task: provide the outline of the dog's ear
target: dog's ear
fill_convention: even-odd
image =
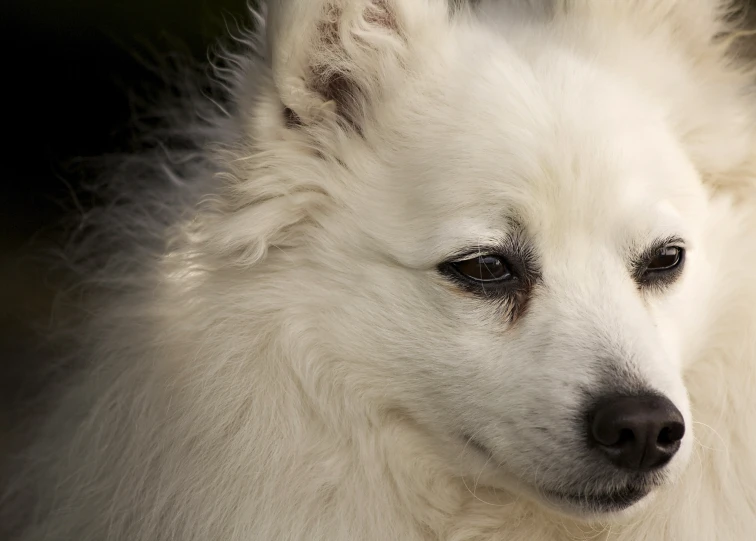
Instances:
[[[288,123],[309,125],[327,119],[335,120],[343,126],[359,130],[372,106],[401,81],[412,44],[413,33],[433,23],[434,15],[446,13],[435,4],[446,4],[439,0],[274,0],[269,2],[267,28],[269,58],[275,83]]]

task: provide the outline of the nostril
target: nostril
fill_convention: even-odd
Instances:
[[[671,433],[671,429],[668,427],[664,427],[659,434],[657,439],[657,443],[665,446],[673,443],[673,439]]]
[[[625,428],[620,431],[619,435],[619,439],[616,445],[621,446],[632,444],[636,438],[634,433],[630,428]]]
[[[683,423],[671,423],[660,430],[657,440],[657,444],[663,447],[670,447],[680,442],[684,435],[685,429]]]

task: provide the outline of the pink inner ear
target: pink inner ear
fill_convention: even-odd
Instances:
[[[359,113],[360,95],[360,89],[356,82],[349,78],[349,74],[326,69],[319,74],[315,72],[317,78],[315,84],[315,90],[328,101],[333,101],[337,107],[337,112],[341,118],[353,127],[357,127],[357,117]]]
[[[389,6],[387,0],[373,0],[367,9],[365,15],[365,19],[368,23],[385,28],[394,30],[398,29],[398,26],[396,18]]]
[[[318,94],[328,101],[333,101],[336,105],[338,115],[349,124],[355,124],[354,113],[351,106],[355,101],[355,94],[358,90],[355,83],[349,79],[349,74],[335,65],[321,64],[315,64],[310,67],[310,78],[308,86],[314,92]],[[339,32],[340,30],[341,8],[329,4],[317,28],[319,42],[323,48],[334,52],[334,59],[339,57],[337,50],[341,49]]]
[[[333,0],[324,4],[316,30],[315,43],[306,78],[306,85],[309,90],[335,105],[337,115],[344,126],[360,133],[361,118],[365,113],[367,89],[360,85],[371,83],[364,80],[369,69],[364,66],[354,65],[341,39],[347,37],[345,33],[348,29],[343,26],[351,23],[345,20],[340,2]],[[371,27],[381,34],[398,32],[398,19],[390,0],[370,0],[361,4],[363,8],[361,25]],[[364,41],[363,36],[352,35],[348,36],[359,48],[369,49],[371,45]]]
[[[310,68],[312,77],[309,88],[327,100],[335,103],[339,117],[350,127],[360,132],[358,120],[362,95],[358,83],[352,79],[348,70],[336,65],[315,65]],[[336,59],[340,56],[337,51],[341,49],[340,34],[341,9],[334,5],[329,5],[321,22],[318,26],[319,40],[324,48],[334,50]],[[365,21],[371,25],[392,30],[396,30],[397,20],[390,8],[387,0],[373,0],[366,5],[364,15]]]
[[[327,10],[323,19],[318,26],[318,32],[320,36],[320,42],[326,46],[331,47],[337,46],[339,42],[339,22],[341,18],[341,9],[335,6],[330,6]]]

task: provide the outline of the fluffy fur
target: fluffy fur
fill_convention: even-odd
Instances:
[[[118,196],[83,242],[89,295],[87,323],[74,329],[86,364],[70,382],[24,458],[25,465],[4,501],[34,502],[14,537],[24,541],[249,541],[256,540],[359,541],[746,540],[756,531],[756,186],[754,102],[748,68],[730,54],[737,41],[726,3],[713,0],[555,0],[455,2],[440,0],[279,0],[269,3],[266,35],[246,36],[218,71],[231,99],[220,107],[193,93],[176,111],[197,111],[199,120],[174,122],[162,151],[131,159],[114,183]],[[681,449],[645,500],[618,514],[562,508],[544,496],[545,489],[609,490],[614,482],[583,452],[574,420],[590,396],[641,386],[663,393],[683,412],[688,430]],[[438,273],[439,264],[470,247],[483,246],[522,237],[540,273],[523,305],[475,297]],[[631,253],[669,234],[684,237],[689,253],[682,278],[668,288],[639,291],[627,267]]]

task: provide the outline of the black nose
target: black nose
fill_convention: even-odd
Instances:
[[[614,464],[619,467],[641,472],[659,468],[667,464],[677,451],[685,432],[684,418],[671,401],[661,396],[648,394],[636,396],[618,396],[601,400],[590,414],[589,440]]]

